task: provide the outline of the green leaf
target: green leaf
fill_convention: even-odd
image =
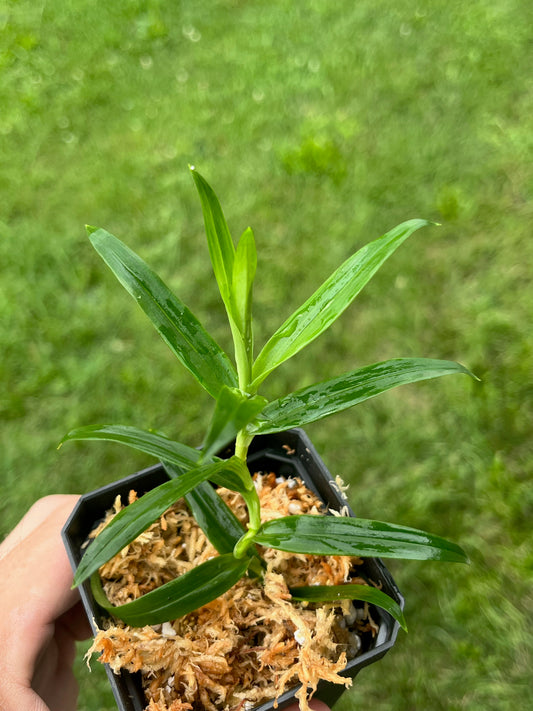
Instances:
[[[113,272],[117,278],[148,316],[163,339],[180,361],[212,396],[216,398],[223,384],[234,388],[238,383],[237,375],[231,361],[191,312],[151,269],[143,260],[118,239],[106,231],[100,229],[90,234],[90,239],[95,249]]]
[[[253,334],[252,311],[253,282],[255,277],[257,262],[255,242],[252,230],[248,228],[241,237],[237,246],[233,268],[231,287],[231,312],[227,311],[235,348],[235,354],[240,388],[244,391],[249,391],[253,359]]]
[[[214,272],[222,298],[230,314],[232,310],[231,301],[231,288],[235,250],[231,236],[220,204],[214,192],[208,183],[192,166],[191,173],[200,197],[202,208],[209,251]]]
[[[367,585],[347,583],[347,584],[332,586],[304,586],[291,588],[290,592],[293,600],[298,601],[323,602],[347,599],[356,600],[370,603],[384,610],[392,616],[406,632],[407,630],[406,622],[401,608],[399,604],[389,596],[377,588]]]
[[[256,490],[252,479],[246,464],[243,460],[236,456],[230,458],[222,461],[227,465],[221,471],[210,479],[218,485],[240,493],[246,498],[250,491],[256,494]]]
[[[366,366],[324,382],[312,385],[271,402],[263,410],[257,422],[251,423],[247,429],[250,433],[257,434],[273,433],[304,425],[346,409],[397,386],[456,373],[472,375],[464,366],[451,361],[417,358],[403,358],[390,360]]]
[[[213,481],[225,481],[224,470],[231,468],[236,458],[230,460],[213,462],[191,470],[181,477],[170,480],[150,491],[118,513],[88,547],[78,567],[74,577],[74,584],[78,585],[147,529],[161,515],[174,503],[194,489],[198,484],[209,479]]]
[[[251,316],[252,294],[257,265],[257,256],[254,236],[251,228],[247,228],[239,240],[235,254],[232,277],[232,289],[235,308],[235,315],[238,326],[243,335],[250,334],[251,328]]]
[[[254,539],[257,544],[289,552],[316,555],[341,555],[460,562],[468,562],[467,556],[459,546],[440,537],[415,529],[395,524],[349,517],[300,515],[294,515],[265,522]]]
[[[76,440],[102,440],[120,443],[154,456],[161,460],[166,460],[179,467],[183,466],[187,469],[196,466],[200,459],[201,454],[198,450],[178,442],[169,439],[161,434],[124,425],[92,425],[73,430],[66,435],[61,442],[60,447],[65,441]]]
[[[235,347],[235,354],[239,376],[239,384],[243,390],[250,383],[253,345],[251,310],[252,286],[255,275],[257,260],[254,238],[251,230],[247,229],[242,236],[236,251],[222,210],[216,195],[208,183],[192,166],[191,171],[201,202],[209,251],[213,269],[228,316]]]
[[[184,497],[196,521],[217,551],[222,554],[232,552],[235,544],[246,531],[233,512],[208,482],[202,482]],[[166,462],[162,463],[170,478],[176,478],[185,475],[184,471]]]
[[[251,397],[236,389],[223,387],[218,396],[216,406],[202,450],[205,458],[219,451],[233,440],[239,431],[243,429],[250,421],[258,415],[267,403],[265,398],[258,396]]]
[[[236,545],[246,533],[246,530],[231,510],[213,487],[207,482],[202,482],[184,497],[196,521],[212,544],[220,554],[233,552]],[[250,550],[255,559],[250,565],[248,573],[260,578],[262,562],[255,547]],[[169,477],[175,478],[184,474],[183,470],[179,470],[168,463],[163,463]]]
[[[160,434],[131,427],[118,425],[94,425],[71,431],[63,439],[60,446],[66,441],[73,440],[105,440],[125,444],[135,449],[154,456],[179,468],[184,467],[189,470],[200,462],[201,455],[199,451],[177,442],[171,440]],[[215,470],[211,480],[219,485],[245,494],[251,490],[255,490],[245,463],[238,457],[234,456],[226,460],[217,459],[214,463],[219,465],[220,469]]]
[[[219,553],[231,553],[235,545],[245,532],[245,529],[224,501],[209,484],[205,483],[198,486],[185,497],[195,519],[211,543]]]
[[[259,385],[269,373],[308,344],[326,330],[343,312],[381,266],[393,253],[414,231],[432,223],[417,219],[405,222],[396,227],[380,238],[366,245],[345,261],[303,305],[287,319],[265,345],[254,364],[252,385],[255,391]]]
[[[108,600],[102,588],[99,576],[95,574],[91,579],[91,587],[97,603],[110,614],[121,619],[127,624],[134,627],[158,624],[179,618],[197,609],[222,595],[243,577],[250,563],[250,558],[237,560],[230,553],[211,559],[132,602],[114,607]]]

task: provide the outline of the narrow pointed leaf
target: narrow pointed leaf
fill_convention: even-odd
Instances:
[[[253,284],[257,265],[257,257],[254,237],[252,231],[249,227],[241,237],[237,246],[233,268],[231,287],[231,314],[228,310],[228,316],[233,339],[240,387],[244,390],[248,390],[251,377],[253,358],[253,334],[252,311]]]
[[[220,554],[231,553],[236,543],[245,532],[244,527],[212,486],[207,482],[203,482],[198,485],[184,497],[196,521],[212,544]],[[176,478],[186,474],[183,470],[176,467],[167,462],[162,462],[170,478]]]
[[[218,396],[216,406],[202,450],[204,457],[208,457],[219,451],[234,439],[239,431],[258,415],[267,403],[265,398],[258,396],[249,397],[237,389],[223,387]]]
[[[253,284],[257,266],[257,256],[254,236],[251,229],[247,228],[240,239],[236,250],[232,276],[232,292],[235,309],[235,319],[239,329],[246,341],[251,341],[252,336],[251,331],[252,320],[251,315]]]
[[[221,206],[214,192],[208,183],[195,169],[191,167],[191,173],[200,197],[202,208],[209,251],[214,272],[222,298],[228,310],[231,311],[231,287],[235,249]]]
[[[89,546],[81,560],[74,577],[74,584],[78,585],[88,577],[141,534],[173,504],[191,491],[199,484],[207,479],[224,481],[224,469],[230,469],[236,457],[231,460],[214,462],[191,470],[181,477],[170,480],[148,492],[136,501],[122,509],[110,522]]]
[[[118,606],[113,606],[108,600],[104,592],[98,574],[91,577],[91,586],[97,603],[109,613],[133,627],[158,624],[179,618],[193,611],[219,597],[236,584],[244,575],[250,563],[250,557],[239,561],[230,554],[225,554],[214,558],[194,568],[175,579],[146,594],[134,601]]]
[[[232,553],[235,545],[245,532],[244,527],[223,500],[208,483],[197,487],[185,497],[187,503],[196,521],[210,542],[220,554]]]
[[[156,457],[161,460],[167,460],[178,467],[182,466],[189,469],[197,464],[202,454],[198,450],[178,442],[171,440],[163,435],[150,431],[123,425],[92,425],[73,430],[64,437],[61,443],[71,440],[101,440],[124,444],[145,453]]]
[[[222,385],[233,387],[237,386],[237,376],[231,361],[191,312],[140,257],[114,236],[104,230],[100,229],[90,234],[90,239],[95,249],[150,319],[160,335],[180,361],[212,396],[216,397]]]
[[[209,484],[204,483],[194,489],[185,498],[196,521],[212,544],[220,554],[231,553],[235,545],[245,532],[245,529],[224,501]]]
[[[224,460],[212,457],[201,458],[201,452],[180,443],[171,440],[162,435],[132,427],[116,425],[95,425],[71,431],[64,437],[60,445],[69,440],[105,440],[125,444],[135,449],[154,456],[179,468],[184,467],[187,471],[202,461],[206,464],[212,461],[224,464],[220,471],[216,470],[212,480],[219,485],[238,491],[249,490],[248,480],[249,474],[243,461],[236,457]]]
[[[202,482],[184,497],[196,521],[211,543],[220,554],[233,553],[236,544],[247,531],[214,488],[207,482]],[[254,559],[248,571],[251,576],[261,577],[262,564],[257,550],[254,546],[250,551]],[[171,478],[176,478],[184,474],[184,471],[164,462],[165,469]]]
[[[180,443],[171,440],[162,435],[132,427],[116,425],[94,425],[71,431],[63,439],[60,446],[66,441],[73,440],[103,440],[121,443],[143,452],[154,456],[179,468],[184,467],[189,470],[201,461],[201,452]],[[223,465],[220,469],[213,470],[213,476],[209,478],[217,484],[242,493],[249,491],[253,486],[245,463],[236,456],[226,460],[215,460]],[[205,457],[203,461],[207,464],[209,458]]]
[[[367,585],[353,584],[349,583],[347,584],[332,586],[304,586],[291,588],[290,592],[293,600],[297,601],[324,602],[348,599],[367,602],[381,608],[391,615],[400,625],[407,632],[406,621],[400,606],[395,600],[377,588]]]
[[[257,387],[268,374],[286,360],[291,357],[326,330],[344,311],[381,266],[406,239],[416,230],[431,223],[424,220],[416,219],[402,223],[380,238],[366,245],[345,261],[303,305],[287,319],[265,345],[254,364],[253,373],[253,386]]]
[[[464,366],[451,361],[417,358],[400,358],[369,365],[324,382],[312,385],[271,402],[264,408],[256,422],[250,424],[247,429],[250,433],[257,434],[273,433],[304,425],[344,410],[397,386],[457,373],[472,375]]]
[[[330,516],[295,515],[277,519],[264,523],[255,538],[255,542],[261,545],[289,552],[316,555],[342,555],[427,560],[439,560],[453,562],[467,562],[467,556],[459,546],[440,537],[415,529],[399,525],[365,519]]]

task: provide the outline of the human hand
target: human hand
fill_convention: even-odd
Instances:
[[[78,692],[78,687],[72,668],[75,655],[75,642],[91,636],[90,628],[80,602],[78,592],[71,590],[73,576],[61,538],[61,529],[77,500],[77,496],[57,495],[43,498],[36,502],[17,526],[0,545],[0,648],[0,711],[75,711]]]

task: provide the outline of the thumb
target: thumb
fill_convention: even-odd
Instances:
[[[312,711],[331,711],[329,707],[322,701],[314,698],[309,701],[309,706]],[[284,711],[300,711],[300,707],[298,703],[294,703],[287,707],[286,707]]]
[[[18,680],[16,676],[8,676],[0,686],[0,709],[3,711],[33,711],[50,711],[49,707],[43,701],[27,683],[27,681],[22,679]]]

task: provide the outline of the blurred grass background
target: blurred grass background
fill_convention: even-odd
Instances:
[[[186,164],[194,163],[217,190],[235,237],[250,224],[255,230],[261,263],[255,296],[258,345],[351,252],[406,218],[425,217],[443,224],[416,234],[392,258],[333,329],[278,373],[266,393],[274,395],[357,366],[395,356],[423,356],[461,360],[483,379],[479,386],[460,376],[402,388],[307,430],[330,469],[352,483],[350,501],[358,514],[426,528],[462,543],[473,557],[471,567],[412,563],[390,565],[406,598],[410,630],[382,662],[365,670],[339,704],[339,709],[502,711],[527,708],[532,700],[532,437],[532,165],[531,4],[525,0],[327,2],[210,0],[88,2],[7,0],[0,10],[0,269],[1,415],[0,534],[4,536],[37,497],[52,492],[84,492],[152,463],[148,459],[110,444],[70,444],[57,453],[56,444],[70,427],[102,421],[158,428],[193,445],[199,444],[211,403],[172,356],[88,244],[83,224],[101,225],[123,239],[149,262],[228,348],[222,310],[208,264],[201,212]],[[101,667],[88,674],[79,661],[80,709],[92,711],[114,708]]]

